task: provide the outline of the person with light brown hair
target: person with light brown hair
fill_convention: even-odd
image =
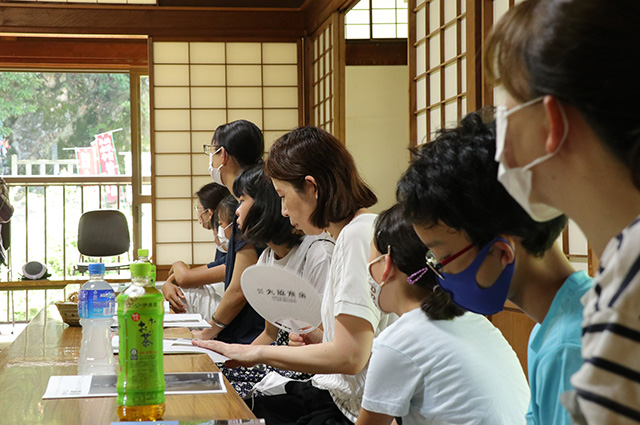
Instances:
[[[326,229],[336,242],[329,274],[322,300],[322,329],[303,335],[290,335],[290,346],[245,346],[237,344],[230,345],[214,341],[195,341],[194,344],[212,349],[232,359],[230,365],[250,366],[261,363],[283,369],[316,374],[310,382],[290,382],[285,386],[286,394],[254,399],[253,410],[257,417],[266,418],[268,424],[288,423],[341,424],[352,424],[359,413],[367,367],[374,338],[393,318],[381,312],[375,305],[371,297],[367,276],[367,268],[375,217],[367,208],[378,202],[376,196],[360,177],[353,158],[342,143],[326,131],[312,127],[302,127],[285,134],[272,145],[264,167],[281,199],[282,215],[288,217],[292,225],[308,235],[317,235]]]
[[[486,45],[486,69],[492,80],[500,82],[506,91],[506,102],[497,112],[497,159],[500,163],[497,179],[534,219],[544,221],[565,213],[581,227],[600,261],[594,287],[583,297],[582,352],[584,363],[571,381],[577,392],[564,403],[574,412],[576,420],[592,424],[640,424],[640,119],[640,106],[634,99],[640,92],[640,81],[635,65],[640,62],[640,3],[636,0],[527,0],[510,9],[496,25]]]

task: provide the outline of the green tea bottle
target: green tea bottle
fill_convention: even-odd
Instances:
[[[148,249],[138,249],[138,260],[134,261],[136,263],[141,262],[145,262],[151,264],[152,269],[151,267],[150,277],[152,285],[155,285],[156,281],[156,266],[150,261],[149,257],[149,253]]]
[[[117,297],[119,332],[119,370],[117,384],[117,410],[119,419],[129,421],[152,421],[161,419],[165,409],[165,384],[163,366],[163,331],[164,297],[150,282],[151,263],[133,263],[130,268],[133,282]]]

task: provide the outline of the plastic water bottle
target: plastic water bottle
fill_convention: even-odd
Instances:
[[[79,292],[78,311],[82,328],[82,338],[78,368],[78,375],[106,375],[115,373],[115,360],[111,340],[111,327],[116,310],[115,294],[112,288],[104,279],[105,266],[101,263],[95,263],[88,266],[90,278],[81,288]]]
[[[117,384],[117,410],[119,418],[124,421],[154,421],[162,418],[165,408],[165,385],[163,365],[163,338],[164,296],[150,283],[151,264],[137,262],[131,264],[132,284],[117,297],[119,332],[119,370]]]
[[[155,285],[156,281],[156,267],[151,261],[150,262],[148,249],[138,249],[138,259],[136,263],[140,262],[147,263],[151,264],[151,268],[150,277],[152,285]]]

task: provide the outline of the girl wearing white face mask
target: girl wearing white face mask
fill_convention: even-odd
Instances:
[[[210,317],[221,300],[224,289],[223,283],[225,270],[225,253],[220,250],[218,241],[216,240],[217,251],[214,261],[206,265],[191,268],[182,261],[174,262],[169,272],[169,276],[163,285],[162,292],[174,312],[179,313],[187,312],[200,314],[204,317]],[[231,221],[237,202],[229,193],[225,187],[214,183],[210,183],[202,187],[196,194],[198,199],[194,208],[200,225],[207,230],[219,229],[219,221],[227,219],[227,227]]]
[[[619,0],[612,2],[597,0],[527,0],[510,9],[496,25],[486,44],[486,71],[491,80],[500,82],[506,90],[506,108],[511,111],[533,102],[509,115],[501,161],[507,169],[525,166],[538,158],[547,158],[531,168],[529,203],[562,211],[578,224],[600,262],[593,289],[583,296],[582,348],[583,366],[570,380],[576,391],[565,398],[565,404],[581,424],[640,423],[640,380],[637,376],[640,356],[640,270],[640,105],[632,99],[640,90],[640,80],[633,64],[640,62],[640,32],[636,29],[640,18],[640,3],[636,0]],[[511,193],[515,199],[523,199],[516,193]]]
[[[241,275],[246,268],[256,263],[261,250],[243,240],[238,231],[235,213],[232,218],[225,265],[225,293],[222,300],[210,317],[211,328],[203,331],[193,331],[195,338],[208,339],[216,338],[225,342],[249,344],[259,335],[263,328],[263,320],[247,303],[240,285]],[[209,155],[211,176],[214,182],[225,185],[232,193],[235,179],[246,170],[260,162],[264,152],[264,141],[262,133],[256,125],[246,120],[239,120],[219,126],[215,131],[210,145],[204,145],[204,152]]]
[[[391,423],[394,417],[401,417],[403,425],[434,423],[479,423],[479,417],[485,423],[510,425],[523,423],[529,397],[529,389],[518,359],[500,332],[483,316],[465,311],[453,303],[447,294],[438,287],[435,274],[424,266],[427,250],[408,223],[403,220],[401,207],[397,205],[380,214],[375,224],[375,236],[371,246],[369,273],[372,297],[383,311],[396,313],[401,318],[386,329],[375,339],[365,385],[362,406],[356,425],[386,425]]]

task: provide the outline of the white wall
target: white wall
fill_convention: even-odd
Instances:
[[[396,183],[408,165],[409,157],[409,117],[408,70],[407,66],[346,66],[346,146],[355,158],[360,173],[378,196],[379,202],[371,210],[378,213],[394,204]]]

